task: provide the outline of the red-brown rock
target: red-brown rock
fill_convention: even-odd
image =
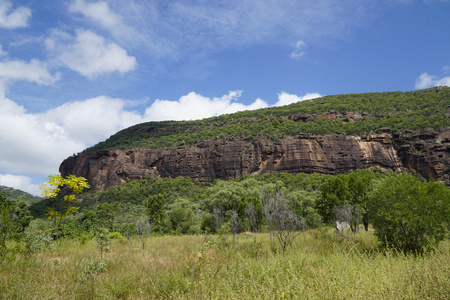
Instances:
[[[203,142],[193,146],[182,145],[170,148],[135,150],[108,150],[98,151],[92,154],[81,154],[67,159],[59,166],[62,177],[71,174],[87,178],[92,189],[102,191],[126,181],[141,179],[147,176],[168,177],[184,176],[203,181],[212,181],[216,179],[229,179],[251,174],[261,174],[269,172],[308,173],[316,173],[334,174],[350,172],[357,169],[370,168],[378,168],[397,171],[409,170],[426,178],[442,181],[450,182],[450,130],[430,131],[403,134],[397,133],[386,133],[364,137],[338,135],[318,136],[299,135],[299,137],[273,141],[260,139],[252,141],[245,139],[217,139]]]

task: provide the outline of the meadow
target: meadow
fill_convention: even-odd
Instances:
[[[330,227],[299,232],[284,256],[277,241],[267,233],[248,235],[240,234],[238,240],[234,240],[232,235],[151,236],[143,249],[139,239],[114,239],[106,253],[101,253],[95,240],[62,240],[58,247],[33,255],[29,258],[19,256],[13,261],[2,261],[0,271],[0,299],[9,299],[450,299],[450,240],[444,240],[439,246],[423,255],[406,254],[390,249],[382,249],[372,231],[353,234],[343,237]]]

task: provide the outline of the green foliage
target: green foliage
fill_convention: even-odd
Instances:
[[[344,204],[349,202],[349,196],[348,178],[346,174],[342,174],[331,177],[320,186],[321,197],[317,203],[317,209],[323,220],[327,225],[335,221],[334,214],[334,208],[339,206],[343,206]]]
[[[50,175],[46,183],[40,185],[43,197],[47,199],[52,198],[59,199],[61,196],[62,188],[64,191],[63,201],[59,201],[57,202],[59,209],[52,207],[48,207],[46,211],[48,218],[54,220],[56,231],[56,239],[59,244],[59,237],[62,223],[64,219],[74,214],[78,211],[79,207],[74,205],[76,198],[76,196],[84,190],[90,187],[85,178],[72,175],[70,175],[65,178],[59,175]]]
[[[8,240],[11,238],[16,237],[17,234],[23,232],[30,222],[31,218],[26,204],[22,202],[23,203],[17,203],[16,201],[8,199],[6,194],[2,191],[0,194],[0,261],[4,260],[5,258],[11,260],[15,260],[15,254],[20,250],[14,246],[8,246]]]
[[[377,132],[387,127],[394,131],[419,130],[431,128],[445,128],[450,126],[450,119],[447,115],[450,95],[450,87],[436,87],[431,89],[409,92],[395,92],[342,95],[333,95],[280,107],[275,107],[251,111],[247,111],[195,121],[182,121],[150,122],[136,125],[118,132],[105,141],[83,151],[89,153],[106,149],[131,149],[173,147],[181,145],[192,145],[218,137],[225,138],[234,138],[238,137],[279,139],[291,136],[296,136],[300,133],[313,134],[333,134],[364,135]],[[331,113],[340,116],[343,120],[349,111],[358,115],[352,122],[345,122],[340,119],[335,120],[324,118],[321,114]],[[304,121],[298,120],[298,115],[306,115],[310,116]]]
[[[78,266],[80,270],[78,277],[81,284],[81,293],[80,298],[85,299],[96,299],[96,289],[95,284],[99,279],[102,273],[107,273],[107,265],[104,260],[86,259]]]
[[[34,196],[26,192],[16,189],[10,187],[0,186],[0,191],[2,191],[9,195],[9,199],[14,200],[18,202],[24,202],[28,204],[36,203],[43,199],[37,196]]]
[[[36,219],[31,222],[29,226],[25,229],[23,237],[23,241],[25,245],[25,254],[28,259],[34,254],[39,253],[47,249],[53,249],[53,239],[51,235],[51,231],[49,227],[44,220]]]
[[[435,246],[447,236],[449,230],[450,212],[450,189],[439,183],[424,182],[413,176],[404,174],[398,176],[386,178],[379,183],[371,198],[372,213],[371,211],[373,225],[375,229],[375,233],[384,246],[391,247],[407,252],[422,253],[429,248]]]
[[[214,208],[221,209],[227,223],[230,211],[236,211],[243,231],[258,231],[262,230],[264,223],[263,211],[261,198],[274,193],[282,192],[287,194],[292,208],[296,213],[307,221],[310,228],[320,225],[314,205],[318,192],[318,187],[330,176],[317,174],[302,174],[294,175],[286,173],[273,173],[256,176],[248,176],[227,181],[219,180],[209,184],[205,184],[186,178],[147,178],[112,187],[108,190],[103,192],[88,191],[79,195],[80,201],[76,201],[80,208],[74,215],[68,216],[52,234],[53,237],[68,237],[89,236],[101,228],[119,232],[128,238],[135,233],[136,220],[148,211],[144,204],[155,197],[163,203],[162,214],[154,225],[153,232],[160,234],[197,234],[207,232],[214,232],[215,226],[211,221]],[[34,216],[43,218],[47,208],[51,207],[58,211],[63,211],[65,202],[60,198],[56,197],[33,204],[30,208]],[[251,205],[252,211],[248,211]]]
[[[144,205],[146,208],[146,213],[148,217],[149,222],[152,226],[155,224],[157,224],[163,220],[165,213],[164,206],[166,202],[166,201],[165,197],[161,194],[156,194],[158,195],[152,195],[148,197],[146,201],[144,201]]]
[[[295,214],[303,218],[305,222],[305,225],[309,228],[315,228],[321,226],[321,218],[316,209],[315,208],[317,202],[319,198],[319,193],[315,191],[311,192],[299,189],[291,192],[286,195],[289,206]]]
[[[100,252],[100,258],[103,259],[103,255],[104,253],[109,251],[109,247],[111,243],[111,238],[110,233],[107,229],[103,228],[101,228],[96,232],[95,237],[94,237],[97,244],[97,246]]]
[[[368,230],[369,214],[368,199],[370,194],[373,189],[373,180],[384,175],[376,171],[364,170],[357,170],[349,174],[341,174],[327,178],[320,186],[321,195],[316,204],[317,211],[322,217],[324,222],[329,224],[335,221],[336,209],[342,208],[346,208],[350,209],[351,216],[349,221],[353,231],[357,230],[359,222],[359,214],[363,214],[363,220],[366,230]]]
[[[198,233],[198,230],[195,225],[199,218],[199,210],[198,205],[188,200],[183,198],[179,198],[173,203],[168,205],[168,210],[167,214],[171,223],[171,228],[173,232],[177,234]]]

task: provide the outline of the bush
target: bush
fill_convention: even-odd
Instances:
[[[413,176],[406,174],[387,178],[380,182],[371,198],[371,204],[373,208],[372,222],[375,229],[375,234],[383,245],[387,247],[392,247],[407,252],[423,253],[426,249],[435,246],[446,237],[450,218],[450,191],[445,185],[438,183],[424,182]]]
[[[111,232],[110,234],[110,238],[113,239],[124,239],[123,235],[119,232]]]

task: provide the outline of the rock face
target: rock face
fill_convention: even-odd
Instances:
[[[450,183],[450,129],[438,131],[428,131],[402,134],[388,132],[381,134],[364,137],[337,135],[319,136],[300,135],[288,139],[278,140],[219,139],[203,142],[194,146],[183,145],[168,148],[135,150],[104,150],[89,154],[81,154],[66,159],[60,166],[60,172],[63,177],[70,174],[87,178],[92,189],[102,191],[126,181],[141,179],[146,176],[167,177],[185,176],[202,181],[212,181],[216,179],[230,179],[250,174],[261,174],[269,172],[312,173],[338,174],[366,168],[378,168],[397,171],[408,170],[419,174],[423,177]]]

